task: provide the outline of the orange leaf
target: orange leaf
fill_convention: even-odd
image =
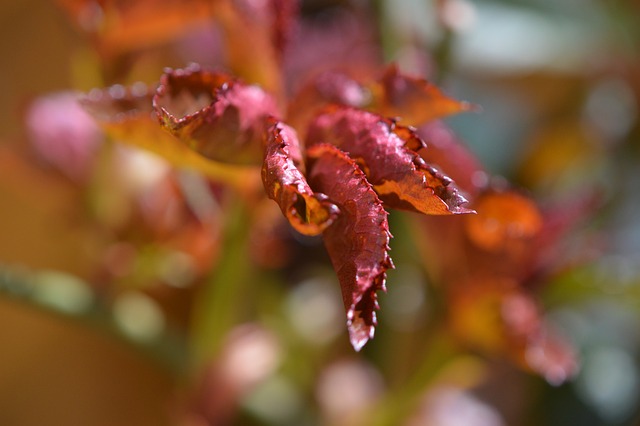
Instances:
[[[528,198],[513,191],[500,192],[496,191],[490,191],[475,200],[474,206],[479,213],[473,216],[467,217],[465,222],[467,235],[476,246],[488,251],[514,250],[514,244],[521,244],[529,242],[536,236],[543,226],[543,218],[536,204]]]
[[[190,30],[199,23],[204,23],[211,18],[212,9],[211,2],[204,0],[133,0],[129,1],[103,0],[56,0],[64,8],[84,31],[95,35],[99,46],[107,55],[120,54],[129,52],[175,39],[179,35]]]
[[[387,70],[379,82],[370,85],[370,89],[373,95],[373,103],[367,108],[384,116],[391,117],[398,117],[399,121],[412,125],[417,125],[453,114],[476,109],[472,104],[455,100],[447,96],[435,85],[422,78],[405,75],[401,73],[396,65],[391,65]]]

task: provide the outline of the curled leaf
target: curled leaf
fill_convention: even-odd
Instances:
[[[455,100],[447,96],[435,85],[422,78],[410,76],[401,73],[396,65],[391,65],[380,80],[369,86],[373,96],[373,103],[367,108],[384,116],[393,117],[399,117],[400,121],[413,125],[417,125],[460,112],[472,110],[477,108],[469,103]]]
[[[309,179],[312,186],[325,193],[338,204],[341,214],[323,233],[324,242],[339,280],[347,316],[347,322],[351,344],[356,350],[360,350],[374,334],[376,319],[375,311],[378,307],[376,291],[385,289],[386,271],[394,266],[388,254],[390,236],[386,213],[380,200],[357,164],[344,153],[331,144],[319,144],[309,148],[310,170]]]
[[[267,195],[278,203],[284,215],[298,232],[307,235],[318,235],[328,227],[335,219],[339,212],[338,208],[327,200],[326,194],[314,193],[309,186],[303,174],[303,164],[297,135],[294,129],[272,118],[265,139],[265,153],[262,171],[262,179]]]
[[[246,165],[259,163],[262,158],[262,134],[267,116],[277,114],[276,102],[272,97],[257,86],[247,85],[225,74],[202,70],[199,66],[193,65],[187,68],[175,70],[167,69],[153,99],[153,105],[164,128],[184,142],[191,148],[207,158],[225,163]]]
[[[129,87],[117,85],[104,89],[94,89],[80,100],[81,104],[113,140],[155,153],[176,166],[196,169],[214,179],[221,179],[229,183],[236,182],[243,185],[246,180],[246,173],[230,166],[210,161],[195,152],[182,142],[162,129],[158,124],[152,105],[153,89],[142,83],[137,83]]]
[[[459,192],[451,179],[424,161],[415,151],[426,146],[412,128],[397,125],[394,121],[369,112],[343,107],[332,107],[312,121],[308,134],[307,141],[308,146],[323,142],[332,143],[348,153],[362,167],[375,190],[383,201],[391,207],[435,215],[469,213],[474,211],[462,207],[467,201]]]

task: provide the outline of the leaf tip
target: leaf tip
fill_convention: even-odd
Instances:
[[[373,322],[369,324],[367,322],[363,316],[361,311],[356,311],[355,306],[352,306],[347,315],[348,318],[347,323],[350,341],[351,345],[357,353],[364,347],[366,343],[374,337],[375,329],[375,312],[372,313],[373,317]]]
[[[458,215],[459,214],[477,214],[477,211],[463,206],[460,204],[465,204],[469,202],[460,195],[461,199],[465,200],[456,205],[449,206],[450,212],[452,214]]]

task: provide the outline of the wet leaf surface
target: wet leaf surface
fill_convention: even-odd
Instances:
[[[360,350],[374,334],[378,306],[376,291],[385,289],[386,271],[394,266],[388,254],[390,236],[387,220],[387,214],[375,192],[356,163],[336,147],[328,144],[319,144],[310,148],[308,152],[310,160],[310,182],[313,187],[327,194],[340,208],[341,214],[332,225],[324,231],[323,238],[340,283],[345,307],[347,311],[348,327],[351,343],[356,350]]]
[[[332,143],[349,154],[363,169],[375,190],[383,201],[391,207],[428,214],[443,215],[473,212],[463,206],[467,201],[459,192],[450,178],[425,162],[415,151],[424,147],[424,143],[411,128],[398,125],[393,121],[372,113],[346,107],[331,107],[317,117],[310,126],[307,142],[309,146],[323,142]]]
[[[309,186],[303,174],[304,168],[298,138],[294,129],[273,119],[265,137],[265,154],[262,172],[262,180],[268,197],[276,201],[291,225],[299,232],[305,235],[318,235],[335,220],[339,212],[338,208],[332,203],[327,200],[327,196],[321,193],[314,193]]]
[[[268,115],[278,115],[275,100],[267,93],[257,86],[247,85],[224,74],[203,70],[197,64],[187,68],[175,70],[167,69],[152,101],[163,127],[194,150],[205,157],[219,162],[242,165],[259,164],[262,158],[262,133],[265,127],[265,121]]]
[[[418,150],[419,155],[428,163],[433,165],[455,181],[457,187],[472,198],[480,191],[486,188],[490,179],[489,175],[470,149],[441,121],[434,121],[417,128],[418,135],[426,141],[428,148]]]

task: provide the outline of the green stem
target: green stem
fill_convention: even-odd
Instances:
[[[440,329],[434,331],[430,338],[430,343],[425,346],[426,351],[419,366],[411,377],[401,388],[394,392],[388,392],[386,398],[382,400],[372,412],[366,424],[374,426],[391,426],[399,424],[409,415],[443,366],[456,356],[457,350],[446,330]]]
[[[394,59],[401,43],[394,29],[394,25],[389,18],[389,14],[387,10],[388,6],[386,0],[375,0],[373,3],[377,18],[380,41],[384,61],[388,62]]]
[[[433,56],[436,63],[435,75],[433,77],[436,84],[443,85],[446,77],[450,72],[452,68],[452,55],[454,40],[454,35],[452,31],[443,26],[442,28],[443,32],[441,41],[434,49]]]
[[[244,200],[236,199],[228,211],[225,233],[222,243],[221,256],[217,263],[216,268],[195,299],[191,336],[192,365],[196,371],[203,367],[219,350],[225,336],[232,327],[241,321],[247,305],[242,301],[247,295],[254,271],[247,259],[247,246],[249,227],[249,212]]]

